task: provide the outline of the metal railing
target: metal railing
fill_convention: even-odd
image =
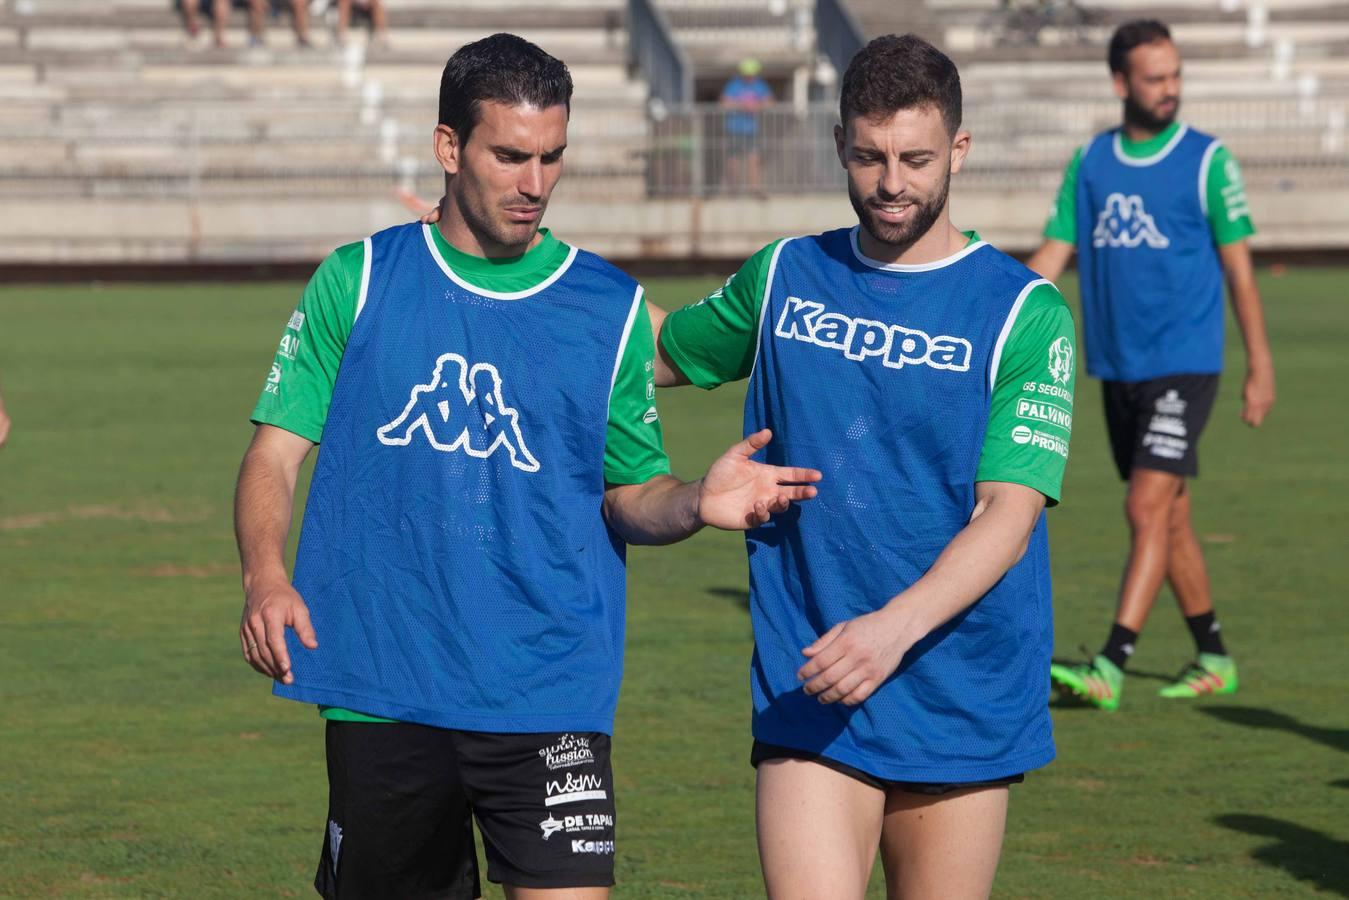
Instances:
[[[834,70],[833,85],[835,92],[850,61],[866,44],[865,32],[842,0],[816,0],[815,11],[815,23],[818,53]]]
[[[692,67],[683,50],[676,41],[665,17],[652,0],[628,0],[629,62],[631,71],[640,72],[649,85],[651,97],[669,106],[691,102],[694,96]]]
[[[833,104],[816,103],[801,111],[781,104],[750,115],[709,104],[686,107],[652,123],[646,168],[647,194],[658,197],[834,192],[845,182],[832,135],[838,112]],[[1298,190],[1349,183],[1349,96],[1291,100],[1224,99],[1195,101],[1186,105],[1186,119],[1200,129],[1217,131],[1239,161],[1247,182]],[[965,104],[964,124],[974,136],[973,149],[959,178],[963,185],[983,190],[1055,189],[1074,150],[1094,133],[1118,122],[1118,104],[1110,101],[1076,103],[983,101]]]
[[[427,152],[424,134],[358,125],[336,117],[325,127],[251,131],[207,108],[164,115],[158,127],[105,128],[5,126],[0,131],[7,158],[0,165],[0,198],[129,198],[376,197],[401,189],[432,199],[439,195],[444,174]],[[680,106],[648,120],[608,108],[577,110],[561,191],[568,197],[639,203],[644,199],[759,194],[775,196],[837,192],[845,182],[833,142],[836,106],[819,102],[801,109],[781,104],[753,113],[706,104]],[[1185,118],[1196,127],[1218,133],[1240,163],[1247,183],[1312,194],[1318,189],[1349,186],[1349,94],[1282,98],[1197,98],[1186,103]],[[965,104],[964,124],[974,136],[972,151],[958,179],[962,186],[987,191],[1054,190],[1074,149],[1093,133],[1118,122],[1118,104],[1108,101],[975,101]]]

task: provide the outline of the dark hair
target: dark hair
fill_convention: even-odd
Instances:
[[[509,33],[498,33],[463,46],[449,58],[442,75],[439,100],[439,122],[453,129],[462,143],[466,143],[479,118],[480,103],[493,100],[508,105],[531,105],[542,109],[563,103],[569,112],[573,86],[570,74],[565,64],[529,41]]]
[[[939,110],[951,135],[959,129],[962,117],[962,95],[959,74],[952,60],[931,44],[912,33],[901,36],[887,35],[874,39],[853,57],[843,77],[840,104],[840,117],[845,126],[851,117],[887,118],[900,110],[931,106]]]
[[[1127,74],[1129,53],[1138,46],[1172,40],[1168,27],[1158,20],[1134,20],[1120,25],[1115,31],[1109,43],[1108,62],[1111,72],[1115,74]]]

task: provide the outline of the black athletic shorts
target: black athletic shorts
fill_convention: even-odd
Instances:
[[[315,887],[325,898],[440,898],[471,900],[481,894],[472,823],[475,818],[483,838],[489,881],[539,889],[613,885],[615,818],[609,736],[594,732],[509,734],[449,730],[408,723],[366,723],[329,720],[326,735],[330,797],[328,817]]]
[[[1024,773],[989,780],[966,782],[913,782],[882,779],[854,767],[814,752],[768,744],[755,740],[751,752],[751,764],[757,768],[760,763],[776,759],[799,759],[817,763],[870,786],[884,791],[896,789],[911,793],[938,796],[962,789],[1010,785],[1024,781]]]
[[[1127,481],[1135,468],[1159,470],[1185,477],[1196,477],[1198,473],[1197,443],[1210,415],[1217,393],[1219,376],[1215,374],[1181,374],[1140,382],[1103,382],[1105,414],[1113,456],[1121,478]]]

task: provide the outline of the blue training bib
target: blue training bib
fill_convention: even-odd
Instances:
[[[1099,134],[1086,148],[1079,167],[1076,195],[1077,243],[1088,373],[1103,380],[1137,382],[1175,374],[1215,374],[1222,370],[1224,328],[1222,267],[1207,218],[1207,174],[1212,157],[1220,142],[1183,124],[1168,145],[1148,159],[1133,159],[1123,153],[1119,128]]]
[[[772,464],[817,467],[825,473],[819,496],[748,534],[752,615],[756,647],[751,669],[755,737],[767,743],[815,752],[888,780],[939,782],[985,780],[1019,773],[1049,763],[1054,753],[1047,702],[1052,626],[1047,537],[1042,515],[1025,555],[986,596],[909,650],[898,671],[859,706],[825,705],[804,693],[795,673],[806,660],[800,651],[838,623],[878,609],[918,580],[970,518],[1000,344],[1020,299],[1041,281],[1030,271],[981,241],[943,262],[922,266],[883,266],[864,258],[856,248],[854,228],[782,242],[771,267],[757,358],[746,401],[746,432],[772,427],[775,440],[762,452]]]
[[[294,582],[310,609],[320,648],[308,651],[288,632],[295,684],[274,688],[282,696],[425,725],[492,732],[611,731],[621,675],[625,609],[625,546],[602,519],[604,448],[613,376],[642,294],[635,282],[593,254],[574,250],[556,274],[533,290],[507,295],[489,293],[461,281],[437,253],[428,227],[413,224],[383,231],[366,240],[367,283],[337,377],[301,531]]]

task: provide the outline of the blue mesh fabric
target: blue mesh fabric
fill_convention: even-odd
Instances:
[[[419,226],[411,224],[373,235],[368,299],[354,326],[341,364],[305,511],[294,582],[309,605],[320,646],[311,652],[289,636],[296,683],[275,688],[281,696],[434,726],[498,732],[611,731],[622,668],[625,584],[624,547],[601,518],[604,448],[613,365],[637,284],[594,255],[581,252],[556,282],[523,300],[488,297],[453,282],[436,262]]]
[[[1148,165],[1120,161],[1114,148],[1116,129],[1097,136],[1084,153],[1077,180],[1076,221],[1086,360],[1089,374],[1102,379],[1135,382],[1176,374],[1211,374],[1221,372],[1224,334],[1222,266],[1201,199],[1203,161],[1216,139],[1188,127],[1173,147]]]
[[[917,580],[968,520],[975,503],[974,482],[990,405],[990,364],[997,338],[1019,293],[1036,275],[985,244],[944,267],[922,272],[877,270],[855,257],[848,230],[788,241],[780,253],[767,300],[759,354],[746,399],[746,431],[772,427],[775,439],[764,452],[769,463],[815,466],[825,473],[819,496],[747,535],[756,650],[751,669],[755,737],[768,743],[817,752],[885,779],[915,781],[962,781],[1001,777],[1046,764],[1054,755],[1047,703],[1052,621],[1046,529],[1042,516],[1025,556],[983,599],[912,648],[896,673],[860,706],[823,705],[803,693],[794,673],[806,661],[800,651],[837,623],[877,609]]]

